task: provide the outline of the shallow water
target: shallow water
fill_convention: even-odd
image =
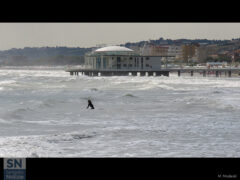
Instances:
[[[174,73],[167,77],[103,77],[71,76],[63,70],[25,69],[0,69],[0,157],[7,157],[128,157],[132,156],[143,157],[240,157],[240,78],[217,77],[184,76],[178,77]],[[88,97],[92,100],[96,110],[86,109]]]

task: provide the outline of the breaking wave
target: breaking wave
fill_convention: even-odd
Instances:
[[[47,142],[52,143],[70,142],[83,139],[92,138],[96,136],[96,134],[60,134],[58,135],[54,135],[50,136],[47,138]]]
[[[89,90],[94,91],[98,91],[98,89],[96,88],[92,88]]]
[[[3,115],[4,119],[17,119],[21,120],[24,119],[24,115],[27,115],[29,113],[33,113],[34,111],[34,110],[28,107],[24,108],[20,107],[22,108],[18,108],[14,110],[10,110]]]
[[[128,93],[129,94],[126,94],[122,97],[127,97],[136,98],[138,97],[132,94]]]
[[[54,157],[63,156],[61,155],[65,153],[64,152],[72,149],[74,155],[74,153],[75,146],[78,146],[77,142],[85,139],[94,138],[97,134],[93,132],[94,133],[86,134],[85,133],[81,134],[76,132],[71,133],[43,135],[42,135],[23,136],[1,137],[0,138],[0,156],[17,157],[15,156],[28,157]]]

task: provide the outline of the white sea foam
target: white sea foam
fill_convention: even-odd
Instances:
[[[2,80],[4,81],[0,81],[0,86],[5,85],[17,83],[16,82],[15,80]]]
[[[170,77],[116,77],[103,77],[71,76],[62,70],[32,69],[0,69],[0,127],[0,156],[52,157],[90,157],[94,156],[101,157],[151,156],[164,157],[240,157],[240,123],[239,119],[240,113],[240,78],[182,76],[170,75]],[[95,107],[95,110],[87,109],[87,99],[91,99]]]

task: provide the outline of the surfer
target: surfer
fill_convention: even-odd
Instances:
[[[88,104],[87,109],[88,109],[90,105],[91,109],[94,109],[94,107],[91,101],[92,100],[88,100]]]

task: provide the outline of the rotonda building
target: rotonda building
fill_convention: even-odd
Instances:
[[[92,52],[85,55],[85,66],[90,69],[95,70],[147,70],[145,71],[152,70],[160,70],[161,68],[161,62],[162,56],[146,56],[136,52],[131,49],[121,46],[110,46],[106,47],[100,48]]]

